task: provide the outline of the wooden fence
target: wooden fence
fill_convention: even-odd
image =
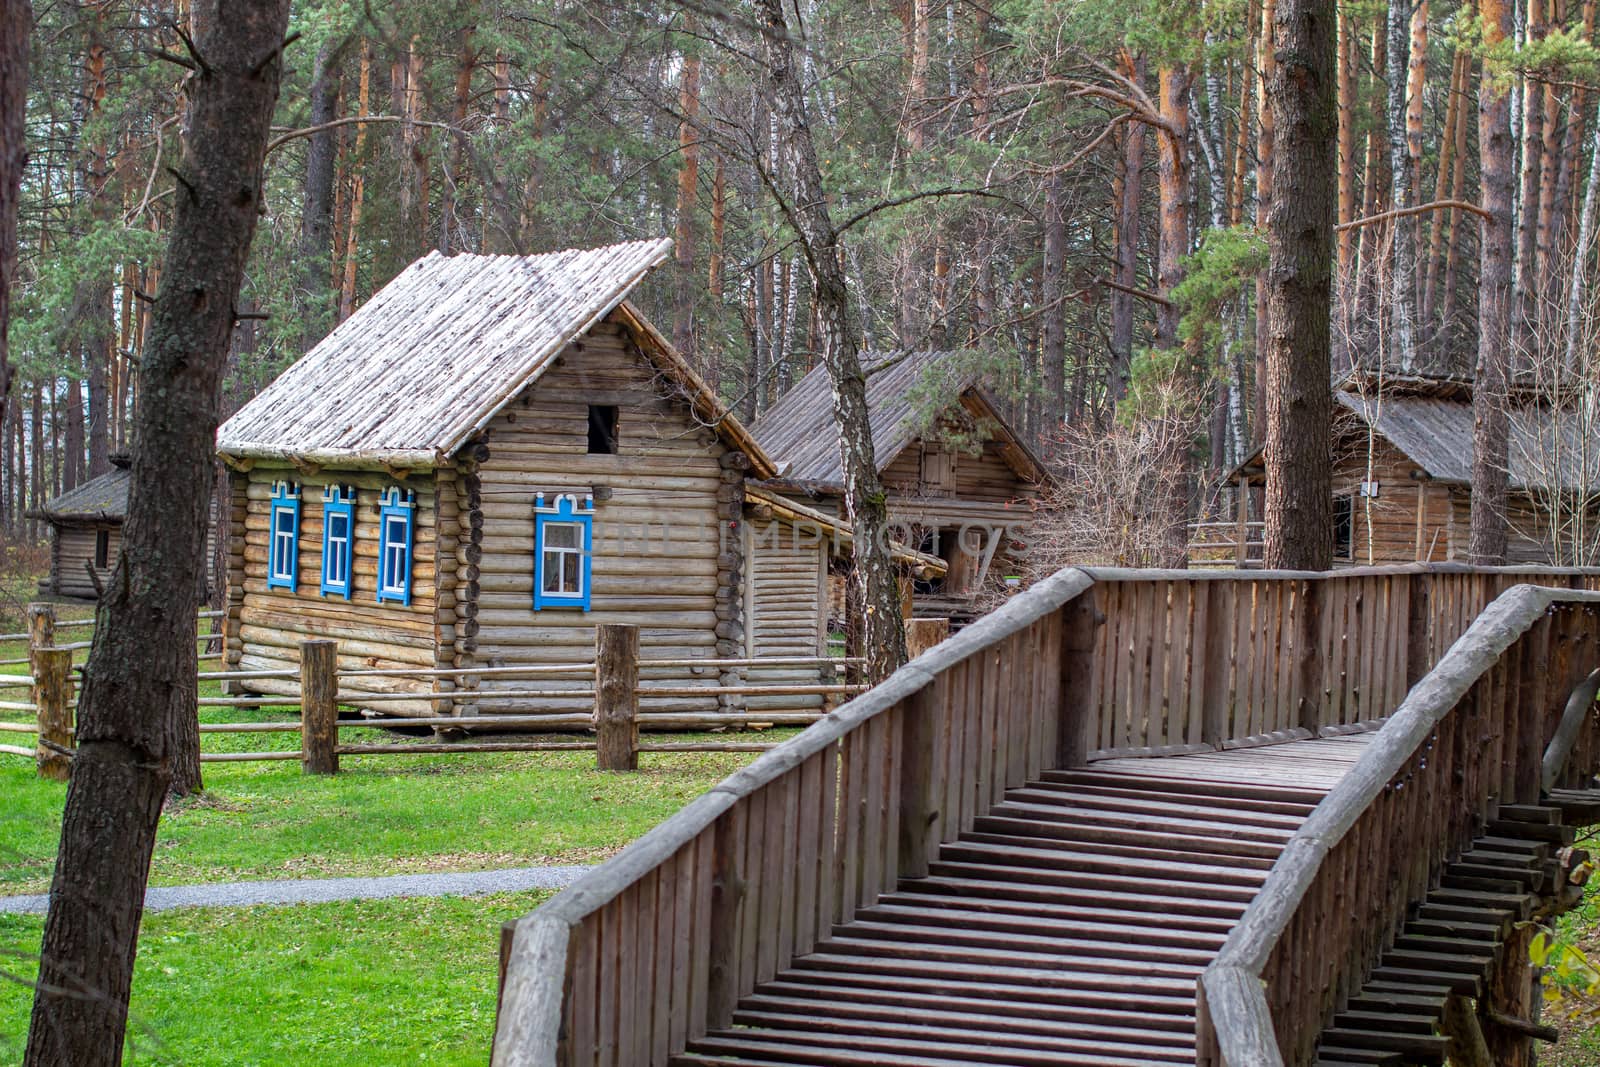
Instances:
[[[1102,757],[1207,749],[1374,727],[1491,600],[1519,582],[1600,588],[1600,572],[1412,566],[1331,573],[1066,570],[1038,584],[717,786],[528,916],[505,925],[502,943],[503,976],[494,1066],[664,1064],[688,1042],[729,1022],[736,1002],[906,877],[923,874],[936,848],[972,828],[974,817],[1045,768],[1075,766]]]
[[[200,672],[199,682],[294,684],[294,696],[200,696],[198,707],[299,709],[299,718],[265,721],[199,724],[200,734],[300,734],[299,748],[262,751],[202,752],[201,762],[300,761],[306,773],[337,774],[340,756],[443,754],[563,750],[596,751],[600,770],[634,770],[640,752],[705,751],[762,752],[774,745],[752,740],[692,740],[640,742],[640,728],[658,731],[709,731],[734,727],[811,725],[826,713],[820,709],[640,713],[640,699],[652,696],[695,696],[715,704],[721,695],[839,699],[862,691],[856,684],[695,686],[681,687],[639,681],[641,669],[687,665],[720,669],[858,664],[856,659],[805,657],[686,661],[640,658],[636,626],[600,626],[595,663],[475,669],[502,679],[525,679],[530,687],[477,695],[479,699],[520,700],[548,695],[537,687],[543,678],[589,678],[589,689],[561,689],[564,699],[577,693],[595,700],[594,714],[513,714],[349,719],[340,717],[340,707],[414,699],[410,693],[373,693],[373,680],[403,679],[424,681],[463,673],[451,670],[339,668],[335,641],[302,641],[298,670]],[[0,696],[8,689],[28,689],[28,701],[0,701],[0,712],[34,713],[34,723],[0,721],[0,733],[37,735],[36,746],[0,744],[0,754],[35,758],[41,776],[65,779],[71,763],[75,680],[72,653],[79,645],[55,645],[52,606],[31,605],[30,676],[0,676]],[[446,732],[595,732],[595,738],[494,738],[466,741],[343,743],[339,731],[374,726],[424,727]],[[908,637],[913,648],[931,647],[949,631],[944,619],[908,622]]]

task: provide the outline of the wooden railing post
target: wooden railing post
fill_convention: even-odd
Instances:
[[[337,667],[336,644],[333,640],[317,639],[301,641],[302,770],[307,774],[336,774],[339,769],[337,713]]]
[[[596,627],[596,695],[595,718],[598,769],[605,771],[632,771],[637,769],[638,725],[638,678],[639,638],[637,626],[622,624],[601,624]]]
[[[73,713],[70,705],[73,693],[71,650],[48,647],[37,647],[30,650],[30,669],[34,679],[33,700],[36,707],[38,734],[36,759],[39,777],[63,781],[70,777],[71,760],[67,752],[73,748]]]
[[[909,659],[913,659],[945,640],[949,635],[949,620],[945,618],[927,618],[925,619],[908,619],[905,624]]]
[[[1324,686],[1323,615],[1323,579],[1308,579],[1301,582],[1298,592],[1301,601],[1296,654],[1298,660],[1296,684],[1299,704],[1298,725],[1315,735],[1320,731],[1328,703]]]
[[[741,868],[747,810],[744,804],[736,804],[716,820],[713,836],[712,879],[708,929],[707,994],[705,1030],[723,1029],[730,1025],[741,992],[738,986],[741,906],[746,890]],[[698,1021],[690,1019],[689,1025],[692,1031]]]
[[[1090,732],[1097,724],[1095,708],[1089,704],[1092,690],[1090,680],[1093,671],[1096,630],[1105,621],[1095,602],[1094,588],[1090,587],[1062,607],[1062,638],[1060,651],[1059,708],[1060,713],[1056,767],[1060,769],[1084,766],[1090,749]]]
[[[928,876],[930,856],[938,846],[932,831],[939,815],[935,794],[934,751],[940,732],[948,690],[942,679],[937,679],[906,700],[901,709],[901,732],[899,742],[901,766],[898,831],[898,875],[902,878],[922,878]]]
[[[1410,576],[1408,583],[1408,610],[1406,664],[1406,683],[1408,688],[1415,685],[1432,667],[1431,633],[1431,599],[1433,578],[1429,573],[1415,573]]]

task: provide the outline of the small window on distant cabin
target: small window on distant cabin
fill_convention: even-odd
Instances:
[[[352,487],[329,485],[323,489],[323,549],[320,591],[323,596],[341,596],[349,601],[352,594],[352,575],[355,493]]]
[[[588,446],[587,450],[589,454],[616,454],[618,450],[617,443],[618,409],[617,405],[589,405],[588,410]]]
[[[286,481],[277,481],[274,485],[270,508],[270,542],[267,587],[295,591],[297,584],[298,544],[301,492],[298,484]]]
[[[94,565],[96,569],[107,569],[109,560],[109,529],[101,528],[96,530]]]
[[[591,597],[593,504],[591,497],[585,497],[581,504],[575,494],[560,494],[547,505],[545,493],[535,497],[535,566],[534,609],[569,607],[589,610]]]
[[[411,603],[412,582],[413,529],[415,506],[415,493],[390,486],[383,494],[380,503],[380,550],[377,601],[397,601],[407,606]]]
[[[1353,558],[1353,542],[1354,498],[1350,495],[1346,494],[1333,497],[1334,549],[1333,554],[1335,559],[1348,560]]]

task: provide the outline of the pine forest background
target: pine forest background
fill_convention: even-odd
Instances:
[[[1261,44],[1274,19],[1273,0],[794,0],[810,113],[835,219],[848,222],[844,264],[870,349],[963,349],[1037,449],[1062,465],[1165,466],[1176,490],[1144,503],[1200,518],[1221,508],[1211,487],[1261,440],[1265,217],[1274,189],[1274,129],[1261,95],[1275,58]],[[759,413],[816,360],[809,277],[784,215],[778,128],[760,93],[758,35],[742,5],[570,0],[311,0],[297,5],[261,220],[243,292],[223,407],[231,412],[415,258],[428,252],[534,252],[668,234],[677,257],[644,288],[643,308],[745,417]],[[1593,0],[1355,1],[1339,4],[1336,371],[1356,363],[1388,373],[1470,374],[1477,353],[1480,173],[1507,165],[1514,181],[1514,370],[1594,391],[1595,223],[1600,204],[1600,90]],[[185,2],[36,2],[9,396],[0,430],[0,526],[21,546],[43,535],[28,510],[104,471],[127,439],[134,378],[171,210],[168,174],[182,132],[189,14]],[[1480,118],[1484,100],[1506,102],[1504,126]]]

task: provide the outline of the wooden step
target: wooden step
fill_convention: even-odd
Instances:
[[[1209,961],[1224,941],[1224,935],[1217,933],[1200,933],[1182,930],[1157,930],[1128,923],[1103,923],[1027,915],[1006,915],[961,908],[920,907],[902,902],[896,898],[885,898],[878,904],[857,912],[857,918],[922,926],[952,925],[965,930],[981,930],[1032,937],[1066,938],[1108,943],[1120,949],[1135,943],[1150,947],[1193,950]]]
[[[808,955],[794,962],[796,967],[780,976],[779,981],[790,985],[830,987],[847,991],[840,996],[865,999],[906,995],[991,1001],[1023,1007],[1037,1006],[1041,1013],[1053,1010],[1071,1018],[1073,1013],[1087,1010],[1110,1019],[1134,1006],[1116,991],[1065,986],[1054,988],[1026,985],[1027,977],[976,980],[960,969],[927,968],[921,973],[897,972],[892,968],[879,971],[850,968],[827,956]],[[1143,995],[1137,1005],[1150,1027],[1177,1028],[1193,1031],[1195,1006],[1193,989]]]
[[[1112,854],[1141,855],[1151,854],[1187,859],[1192,862],[1214,862],[1217,856],[1228,856],[1230,862],[1268,870],[1282,850],[1270,844],[1159,831],[1108,827],[1029,817],[1024,814],[1011,814],[1002,804],[988,815],[976,817],[974,825],[975,833],[1005,835],[1019,839],[1038,839],[1091,844]]]
[[[1063,787],[1091,795],[1125,796],[1136,795],[1166,798],[1180,798],[1208,807],[1226,807],[1249,808],[1305,817],[1326,794],[1287,787],[1260,787],[1241,783],[1217,781],[1207,782],[1080,771],[1046,771],[1039,782],[1029,784],[1038,787]]]
[[[1098,873],[1171,882],[1173,888],[1187,892],[1191,883],[1212,887],[1231,886],[1249,890],[1248,902],[1266,878],[1265,869],[1176,861],[1151,854],[1135,856],[1116,854],[1107,850],[1065,847],[1054,843],[981,834],[965,834],[957,841],[941,845],[939,852],[940,861],[964,862],[1068,871],[1075,873]]]
[[[760,1060],[787,1057],[778,1061],[822,1067],[865,1067],[872,1064],[887,1067],[945,1067],[950,1064],[1003,1064],[1018,1067],[1147,1067],[1151,1062],[1146,1055],[1121,1056],[1095,1052],[1061,1052],[910,1038],[817,1032],[807,1029],[717,1031],[694,1043],[695,1052],[738,1055]]]
[[[1002,932],[955,925],[934,925],[906,922],[883,922],[858,918],[855,922],[835,928],[835,937],[847,940],[880,940],[914,947],[973,948],[1011,960],[1039,957],[1067,959],[1091,959],[1108,954],[1108,942],[1036,932],[1032,933]],[[1123,961],[1154,965],[1166,965],[1201,970],[1215,957],[1214,950],[1125,943],[1115,951]]]
[[[864,1013],[882,1011],[899,1016],[949,1013],[979,1016],[1016,1027],[1022,1032],[1052,1033],[1057,1027],[1070,1026],[1077,1032],[1090,1032],[1099,1027],[1166,1035],[1169,1043],[1194,1048],[1195,1025],[1193,1016],[1140,1010],[1143,1005],[1127,1004],[1105,994],[1105,1004],[1116,1003],[1118,1007],[1045,1003],[1024,997],[1026,991],[1016,986],[1014,998],[973,996],[851,983],[850,976],[811,971],[789,972],[762,986],[742,1003],[754,1004],[767,998],[790,1004],[832,1005],[824,1010]]]
[[[1399,1011],[1371,1010],[1353,1008],[1336,1014],[1335,1026],[1342,1029],[1353,1029],[1429,1035],[1435,1032],[1439,1016],[1431,1013],[1404,1013]]]
[[[1440,990],[1476,997],[1482,988],[1481,978],[1478,974],[1456,971],[1444,971],[1411,967],[1400,967],[1385,963],[1375,970],[1364,989],[1376,992],[1430,992]]]
[[[1279,851],[1292,834],[1291,830],[1280,827],[1265,827],[1205,819],[1204,809],[1189,809],[1183,813],[1110,810],[1028,802],[1024,799],[1011,798],[995,811],[1008,815],[1060,822],[1074,826],[1154,832],[1191,833],[1205,838],[1234,840],[1270,846]]]
[[[1005,799],[1010,802],[1068,806],[1076,810],[1117,812],[1155,816],[1201,818],[1206,822],[1222,825],[1230,824],[1275,830],[1291,835],[1303,821],[1303,816],[1255,810],[1219,808],[1196,803],[1194,798],[1174,797],[1169,800],[1152,799],[1144,796],[1118,797],[1084,794],[1065,789],[1024,787],[1007,793]]]
[[[1236,901],[1220,901],[1146,892],[1114,892],[1085,889],[1072,886],[1014,879],[980,866],[960,864],[932,864],[929,878],[903,881],[899,887],[901,893],[935,893],[953,896],[1036,902],[1067,907],[1104,908],[1184,919],[1191,917],[1225,920],[1229,929],[1244,912],[1244,905]]]
[[[1419,1064],[1444,1064],[1446,1039],[1437,1035],[1336,1026],[1323,1031],[1322,1039],[1325,1047],[1344,1049],[1368,1049],[1399,1053],[1405,1062]]]
[[[970,1017],[946,1016],[941,1018],[913,1017],[858,1019],[838,1010],[821,1013],[769,1010],[741,1005],[734,1018],[736,1025],[758,1030],[821,1035],[854,1043],[859,1039],[898,1039],[903,1046],[919,1042],[935,1045],[995,1046],[1040,1055],[1055,1053],[1099,1053],[1112,1056],[1143,1057],[1154,1063],[1194,1063],[1195,1049],[1172,1045],[1162,1034],[1157,1042],[1129,1041],[1112,1031],[1082,1036],[1066,1032],[1042,1035],[1026,1033],[1015,1027],[990,1028]]]
[[[1560,824],[1548,824],[1501,819],[1489,822],[1488,829],[1493,835],[1531,839],[1560,846],[1571,845],[1575,838],[1576,830],[1571,826]]]
[[[1098,971],[1100,981],[1137,978],[1195,980],[1206,964],[1194,961],[1174,962],[1110,957],[1098,951],[1053,952],[1043,945],[1040,951],[1007,950],[999,955],[991,946],[952,943],[960,934],[938,935],[931,933],[928,939],[909,941],[872,938],[873,929],[858,929],[857,924],[836,928],[835,936],[816,947],[817,954],[984,966],[998,959],[1004,961],[1006,967],[1068,973]],[[948,936],[951,940],[932,940],[936,936]],[[882,929],[895,929],[891,923]]]
[[[795,961],[796,970],[806,970],[819,960],[829,969],[888,975],[931,978],[967,982],[992,982],[1014,985],[1037,985],[1040,989],[1100,991],[1143,997],[1161,997],[1188,1000],[1193,1011],[1194,976],[1152,975],[1141,970],[1137,973],[1113,973],[1105,971],[1082,971],[974,962],[969,953],[966,958],[944,959],[822,951],[834,946],[834,942],[825,942],[819,951]]]
[[[880,903],[921,908],[946,908],[996,916],[1037,916],[1046,921],[1083,922],[1125,927],[1138,932],[1138,936],[1150,936],[1164,932],[1214,938],[1219,946],[1233,926],[1232,919],[1130,908],[1084,906],[1073,904],[1052,904],[1039,900],[1013,900],[986,896],[976,889],[969,895],[941,891],[930,879],[904,880],[898,890],[880,898]]]
[[[1186,883],[1180,888],[1153,873],[1144,877],[1087,871],[1001,864],[1002,852],[983,854],[965,850],[954,860],[941,859],[930,865],[930,875],[976,878],[1065,889],[1074,889],[1105,896],[1113,895],[1120,902],[1138,899],[1208,901],[1237,908],[1239,914],[1256,895],[1256,888],[1247,886]]]

